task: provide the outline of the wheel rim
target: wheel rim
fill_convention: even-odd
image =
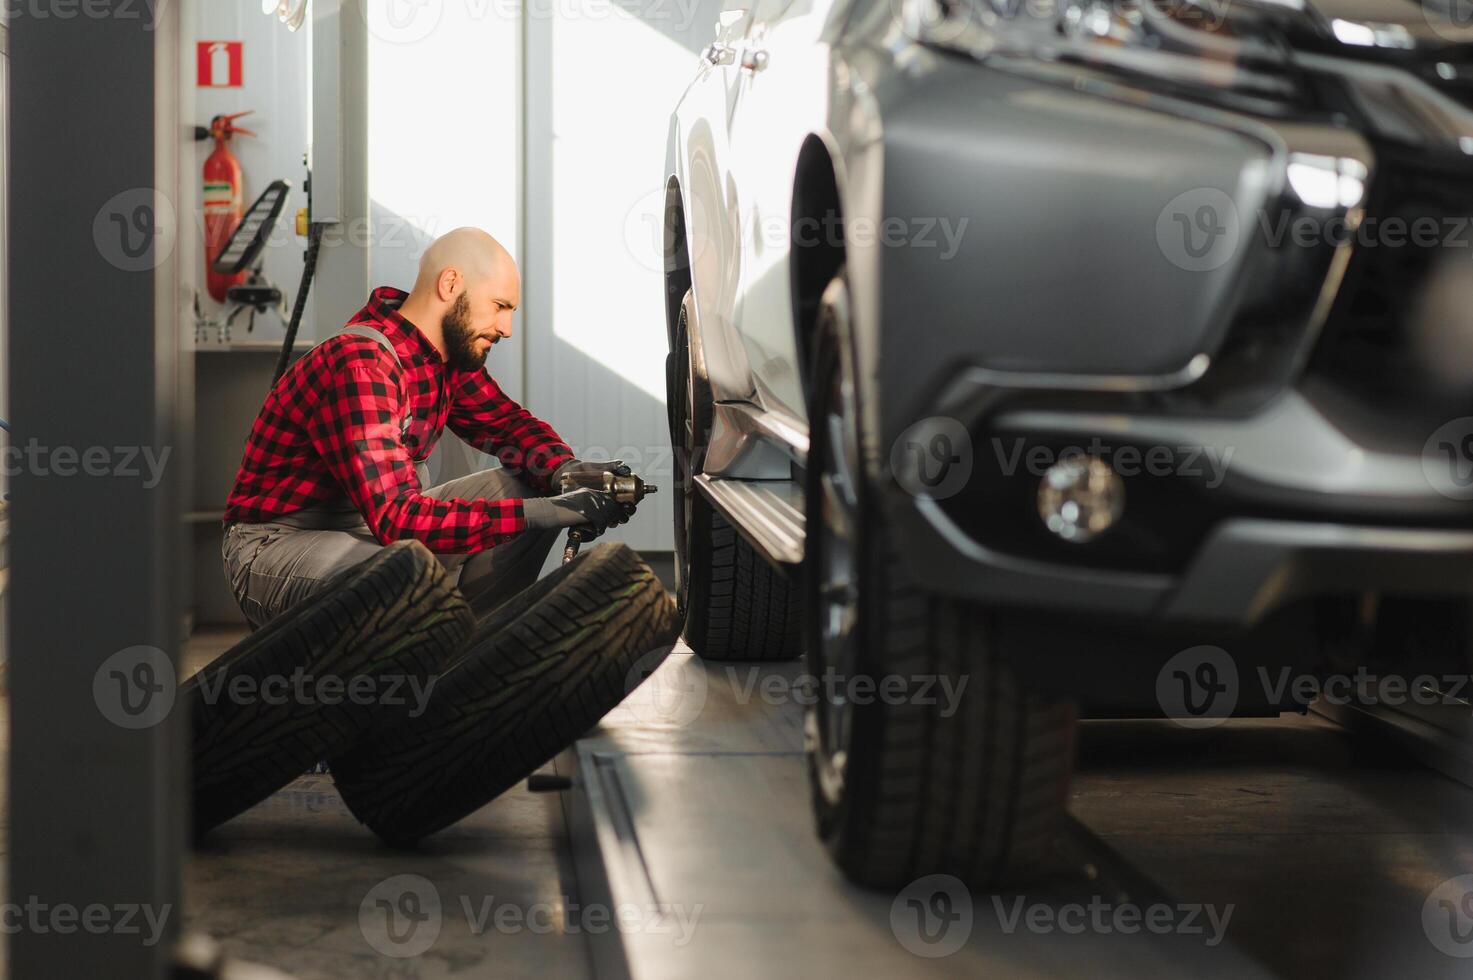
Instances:
[[[820,670],[813,720],[820,789],[829,803],[835,806],[842,799],[854,706],[845,695],[858,662],[859,536],[860,530],[858,488],[859,460],[854,390],[839,366],[834,366],[825,395],[824,411],[818,420],[822,428],[817,464],[817,513],[819,533],[816,537],[817,665]]]

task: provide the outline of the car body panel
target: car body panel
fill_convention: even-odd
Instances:
[[[899,559],[925,588],[965,598],[1060,609],[1109,607],[1155,617],[1204,616],[1241,624],[1320,588],[1371,589],[1421,554],[1433,554],[1450,593],[1466,595],[1467,520],[1417,474],[1420,441],[1388,448],[1354,432],[1333,398],[1298,391],[1366,251],[1349,238],[1293,242],[1265,227],[1283,218],[1356,228],[1381,198],[1385,169],[1427,165],[1472,176],[1473,110],[1394,50],[1344,58],[1332,24],[1310,23],[1317,47],[1295,57],[1345,90],[1346,112],[1265,111],[1265,99],[1234,94],[1246,73],[1229,58],[1186,73],[1233,96],[1189,99],[1133,62],[1122,71],[1118,46],[1079,54],[1048,30],[975,58],[920,42],[901,21],[909,1],[857,0],[824,8],[772,0],[783,16],[754,15],[746,40],[768,50],[768,65],[726,84],[722,101],[688,95],[676,109],[669,160],[691,232],[691,276],[717,404],[707,477],[787,481],[807,450],[801,379],[803,325],[794,323],[790,242],[759,229],[792,208],[794,169],[804,143],[822,145],[832,162],[846,227],[868,232],[845,240],[865,471],[882,515],[907,541]],[[955,505],[906,490],[907,440],[937,419],[954,421],[981,440],[1005,417],[1041,436],[1066,432],[1125,440],[1171,439],[1199,449],[1216,439],[1241,439],[1249,450],[1229,487],[1248,510],[1225,515],[1196,542],[1197,552],[1171,571],[1074,566],[1066,556],[1011,553],[988,545],[955,521]],[[1344,449],[1353,460],[1340,468],[1280,458],[1297,437]],[[1223,230],[1194,222],[1206,202],[1236,220],[1234,245],[1218,257],[1201,248]],[[1385,548],[1387,570],[1352,581],[1326,570]],[[1262,576],[1263,589],[1213,590],[1234,561]],[[1252,0],[1247,7],[1269,18],[1301,16]],[[1336,19],[1373,23],[1336,0]],[[704,135],[714,119],[729,127],[719,140]],[[1428,545],[1440,527],[1450,535],[1447,549]],[[997,520],[1038,521],[1022,510]],[[1461,85],[1473,71],[1447,68]]]

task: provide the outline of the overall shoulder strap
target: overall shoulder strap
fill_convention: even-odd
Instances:
[[[348,333],[362,336],[375,341],[388,351],[402,371],[403,365],[391,341],[383,332],[366,325],[358,324],[345,327],[340,333]],[[421,489],[429,487],[430,473],[424,460],[416,461],[416,473]],[[407,435],[412,419],[412,412],[407,412],[400,424],[401,439]]]
[[[402,362],[392,342],[383,332],[366,325],[358,324],[345,327],[340,333],[354,334],[368,338],[379,344],[390,353],[397,365],[402,369]]]

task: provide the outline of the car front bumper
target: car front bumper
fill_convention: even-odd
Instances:
[[[923,453],[894,453],[897,480],[884,495],[887,516],[900,536],[909,572],[927,589],[997,605],[1122,615],[1147,621],[1251,627],[1275,610],[1313,596],[1374,593],[1473,598],[1473,503],[1455,482],[1440,480],[1432,430],[1423,443],[1386,449],[1387,440],[1348,432],[1341,419],[1295,389],[1252,417],[1233,419],[1097,412],[1040,407],[983,412],[989,395],[982,386],[958,399],[955,387],[933,416],[900,437],[924,448],[936,419],[968,433],[971,473],[962,487],[942,497],[908,492],[907,459],[924,460]],[[1174,465],[1125,479],[1126,502],[1120,525],[1088,544],[1065,543],[1048,532],[1037,512],[1036,497],[1041,474],[1028,461],[1043,465],[1067,452],[1117,452],[1129,445],[1140,457],[1156,448]]]

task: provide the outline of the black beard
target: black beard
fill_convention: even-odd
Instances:
[[[477,350],[478,337],[471,329],[468,297],[463,292],[442,319],[443,338],[446,348],[446,358],[448,366],[455,370],[464,371],[483,369],[489,349],[484,353]]]

